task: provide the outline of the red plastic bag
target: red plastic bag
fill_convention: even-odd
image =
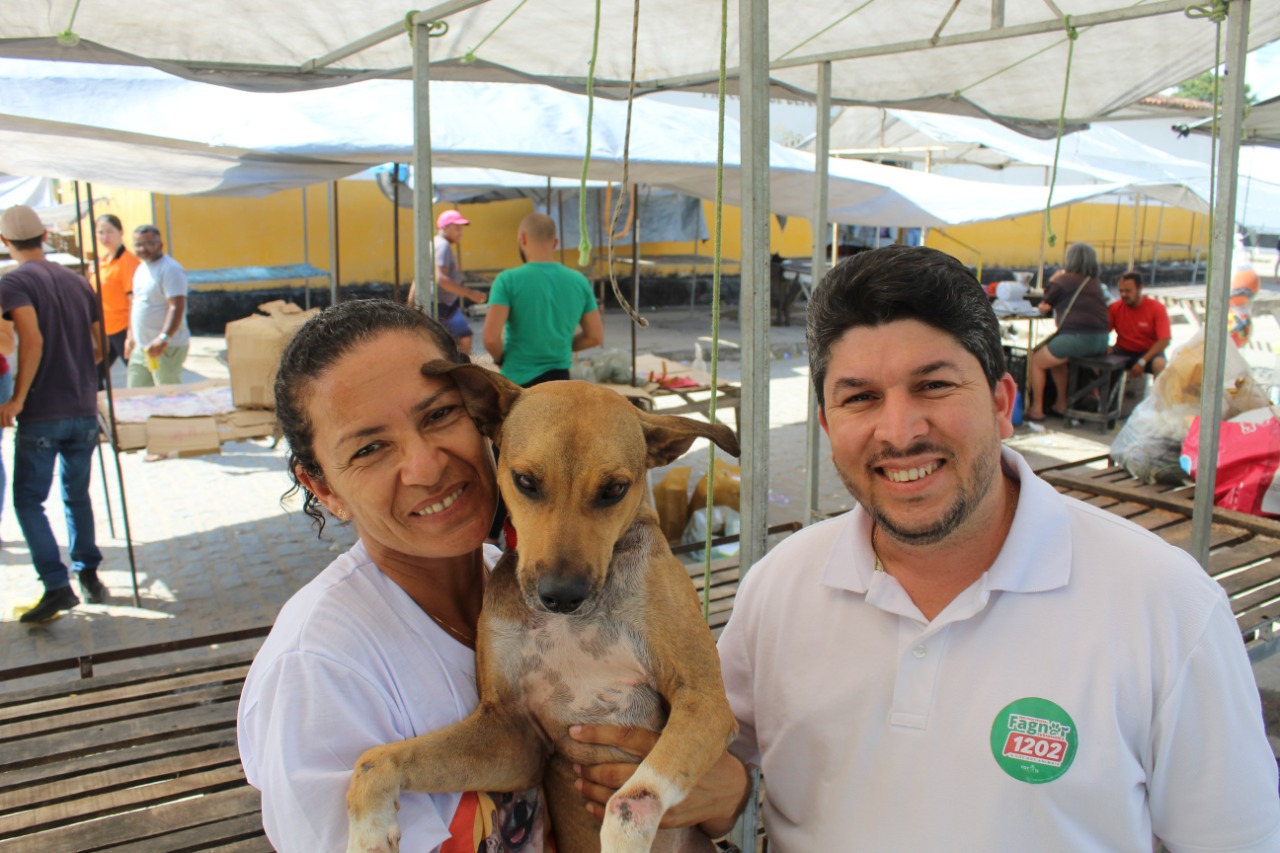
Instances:
[[[1256,515],[1280,517],[1280,484],[1276,477],[1280,462],[1280,424],[1270,407],[1250,411],[1220,424],[1218,460],[1214,492],[1216,506]],[[1183,443],[1182,456],[1183,467],[1195,478],[1198,468],[1199,417],[1195,417]]]

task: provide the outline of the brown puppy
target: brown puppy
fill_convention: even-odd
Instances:
[[[716,650],[685,568],[672,556],[646,494],[646,470],[678,459],[698,437],[707,437],[736,457],[740,447],[731,429],[680,417],[644,414],[615,392],[583,382],[550,382],[525,390],[486,368],[434,361],[423,372],[452,374],[470,415],[501,450],[497,479],[518,535],[518,553],[508,552],[494,569],[486,589],[477,645],[478,708],[463,722],[429,735],[368,750],[358,761],[348,796],[351,852],[398,850],[397,798],[401,790],[435,793],[464,790],[521,791],[543,782],[560,853],[711,850],[708,840],[696,830],[658,830],[662,814],[686,795],[723,752],[738,728],[725,697]],[[572,765],[627,760],[618,750],[572,741],[568,727],[582,723],[642,727],[663,732],[654,749],[607,805],[603,827],[597,828],[574,787]]]

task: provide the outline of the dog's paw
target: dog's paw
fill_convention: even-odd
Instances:
[[[608,801],[601,831],[601,853],[646,853],[650,850],[665,809],[659,797],[651,790],[641,787],[630,786],[618,792]]]
[[[400,849],[401,829],[396,818],[397,804],[393,802],[388,807],[350,819],[347,853],[397,853]]]

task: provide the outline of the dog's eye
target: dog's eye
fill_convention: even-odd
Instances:
[[[598,503],[603,506],[610,506],[619,502],[627,493],[629,489],[629,485],[626,481],[621,481],[606,485],[600,490]]]
[[[515,485],[518,490],[525,495],[531,497],[538,497],[538,492],[537,485],[533,478],[527,474],[517,472],[513,472],[512,478]]]

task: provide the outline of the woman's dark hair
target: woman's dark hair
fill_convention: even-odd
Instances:
[[[808,310],[806,337],[810,355],[811,377],[820,407],[824,402],[823,384],[829,367],[831,347],[852,327],[870,327],[907,319],[914,319],[950,335],[978,360],[992,390],[1006,371],[999,326],[987,295],[974,275],[956,259],[935,249],[894,245],[853,255],[830,270],[815,289]]]
[[[310,385],[345,354],[387,332],[400,331],[421,334],[437,346],[446,360],[456,363],[469,363],[469,358],[460,352],[456,341],[444,327],[428,316],[412,308],[385,299],[364,299],[344,302],[322,311],[300,328],[283,352],[274,387],[277,420],[290,449],[288,471],[292,484],[285,498],[300,490],[303,495],[303,512],[314,520],[318,534],[323,532],[325,517],[317,497],[303,486],[296,475],[299,466],[313,478],[321,479],[325,476],[314,453],[314,430],[307,411]]]
[[[97,222],[100,223],[105,222],[111,225],[117,230],[123,233],[124,230],[122,222],[116,215],[109,213],[97,216]]]

